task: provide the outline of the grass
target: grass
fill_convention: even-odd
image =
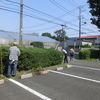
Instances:
[[[0,75],[0,80],[5,78],[5,76],[1,74]]]
[[[91,61],[98,61],[98,59],[91,58],[93,59],[86,59],[84,60]]]
[[[92,61],[99,61],[99,59],[93,59],[95,58],[88,59],[84,59],[74,58],[77,60],[81,60]]]

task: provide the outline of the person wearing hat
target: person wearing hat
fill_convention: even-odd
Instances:
[[[75,51],[74,50],[72,47],[69,52],[70,52],[70,60],[73,60]]]
[[[12,76],[16,76],[16,71],[18,63],[18,56],[20,56],[20,51],[18,47],[17,49],[17,44],[18,46],[17,42],[14,42],[12,47],[9,48],[8,53],[9,51],[9,55],[8,68],[7,75],[8,79],[12,74]],[[11,71],[11,69],[12,69],[12,70]],[[12,72],[12,73],[11,74],[11,72]]]

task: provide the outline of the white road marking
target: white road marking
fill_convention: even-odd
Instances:
[[[82,66],[78,66],[74,65],[72,66],[75,67],[87,69],[95,70],[100,71],[100,69],[95,68],[91,68]]]
[[[51,70],[48,71],[59,74],[68,76],[76,78],[85,80],[97,83],[100,83],[100,81],[87,78],[74,75],[65,73],[55,71]]]
[[[12,79],[9,79],[9,81],[10,81],[25,89],[30,92],[44,100],[53,100],[45,96],[34,90],[18,82]]]

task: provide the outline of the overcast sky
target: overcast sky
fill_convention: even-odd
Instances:
[[[96,26],[91,24],[90,21],[91,15],[89,12],[89,4],[85,2],[87,2],[87,0],[23,0],[23,25],[23,33],[37,33],[40,35],[43,33],[47,32],[51,34],[52,35],[54,35],[54,31],[61,29],[62,29],[62,25],[66,25],[66,27],[63,27],[64,28],[66,32],[66,36],[71,37],[78,37],[79,35],[79,8],[81,8],[81,31],[85,34],[81,34],[81,36],[87,36],[96,35],[100,35]],[[19,32],[20,22],[20,13],[19,15],[20,9],[20,0],[0,0],[0,30],[4,30],[9,31]],[[83,23],[86,22],[85,24]]]

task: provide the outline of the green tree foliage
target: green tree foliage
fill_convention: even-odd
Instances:
[[[56,37],[52,37],[54,38],[58,41],[62,42],[67,39],[69,38],[66,36],[66,34],[65,30],[61,29],[58,29],[60,30],[56,30],[54,33],[56,34]]]
[[[29,44],[35,46],[33,47],[44,48],[44,46],[43,42],[32,42]]]
[[[89,4],[89,6],[91,10],[90,11],[90,12],[93,17],[92,19],[91,17],[92,22],[91,23],[95,25],[99,28],[100,28],[100,0],[88,0],[87,4],[88,2]]]
[[[42,33],[42,36],[46,36],[51,38],[51,34],[49,33]]]

